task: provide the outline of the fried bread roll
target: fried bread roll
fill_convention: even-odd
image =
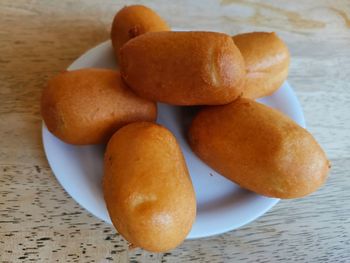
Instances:
[[[168,25],[156,12],[149,8],[145,6],[141,5],[132,5],[130,6],[126,6],[116,13],[112,24],[111,35],[112,45],[114,49],[116,57],[119,61],[119,51],[122,46],[128,41],[133,38],[147,32],[166,31],[170,30]]]
[[[139,122],[127,125],[115,133],[109,142],[105,154],[103,186],[104,195],[110,217],[114,225],[120,234],[134,246],[155,252],[162,252],[172,249],[181,244],[190,231],[196,215],[196,205],[195,194],[183,155],[177,141],[170,131],[159,125],[147,122]]]
[[[207,107],[199,112],[192,122],[189,132],[189,142],[194,152],[205,162],[224,176],[242,187],[266,196],[280,198],[295,198],[304,196],[315,191],[325,182],[329,169],[329,162],[324,152],[311,134],[286,116],[274,109],[249,99],[240,98],[232,103],[222,106]]]
[[[155,121],[157,113],[156,103],[140,97],[135,94],[122,82],[120,75],[118,71],[103,69],[93,69],[91,68],[72,71],[66,71],[59,74],[49,81],[47,86],[43,92],[41,102],[41,110],[42,116],[49,131],[62,140],[68,143],[81,145],[105,143],[116,130],[126,124],[137,121]]]
[[[144,34],[127,42],[121,49],[121,59],[120,63],[122,76],[126,83],[140,96],[153,100],[176,105],[212,105],[229,103],[238,97],[242,92],[245,69],[244,62],[240,52],[233,42],[231,37],[225,34],[210,32],[172,32],[154,32]]]
[[[234,42],[241,52],[244,59],[247,71],[245,85],[243,92],[243,97],[254,99],[270,95],[280,87],[287,78],[290,60],[290,55],[286,45],[275,33],[259,32],[255,32],[251,33],[246,33],[237,35],[233,37]]]

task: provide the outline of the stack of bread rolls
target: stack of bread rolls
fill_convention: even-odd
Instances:
[[[93,68],[62,72],[51,80],[43,92],[41,103],[42,116],[49,131],[65,142],[78,145],[107,143],[104,164],[103,191],[108,211],[115,228],[134,246],[157,252],[167,251],[181,244],[190,231],[196,215],[196,205],[195,194],[187,167],[179,145],[174,136],[168,129],[155,123],[157,112],[156,101],[181,106],[201,105],[199,112],[194,118],[188,132],[188,141],[194,152],[206,163],[228,179],[244,188],[265,196],[280,198],[298,198],[316,191],[326,180],[330,165],[324,152],[310,133],[283,114],[254,100],[271,94],[278,89],[287,78],[290,56],[287,46],[275,33],[260,32],[246,33],[233,36],[215,32],[171,32],[167,23],[151,9],[140,5],[123,7],[116,15],[112,25],[111,38],[116,58],[120,66],[120,71]]]

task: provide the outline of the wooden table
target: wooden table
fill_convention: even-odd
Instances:
[[[177,249],[159,256],[163,262],[350,262],[350,43],[350,4],[348,0],[290,1],[285,0],[253,1],[234,0],[212,1],[118,1],[112,0],[58,1],[1,0],[0,5],[0,212],[0,262],[125,262],[128,253],[122,239],[111,226],[99,220],[83,209],[66,194],[53,175],[46,160],[41,140],[41,119],[39,109],[39,100],[43,87],[49,78],[63,70],[83,52],[108,38],[111,21],[115,12],[126,3],[144,3],[157,10],[173,27],[216,30],[233,34],[245,31],[275,31],[287,42],[292,54],[292,60],[289,79],[301,102],[309,129],[324,148],[332,162],[330,178],[321,190],[303,199],[282,201],[266,214],[254,222],[237,230],[218,236],[197,240],[187,241]],[[136,250],[129,252],[132,260],[150,260],[153,255]]]

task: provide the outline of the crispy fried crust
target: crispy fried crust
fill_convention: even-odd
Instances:
[[[246,33],[237,35],[233,37],[234,42],[241,52],[245,62],[247,72],[246,76],[245,87],[243,93],[243,97],[254,99],[270,95],[280,87],[287,78],[290,60],[289,50],[285,44],[275,33],[261,32],[253,32],[251,33]]]
[[[192,122],[189,132],[189,142],[194,152],[204,161],[224,176],[243,187],[262,195],[280,198],[295,198],[304,196],[315,191],[325,182],[329,169],[329,162],[325,154],[312,135],[289,118],[278,111],[249,99],[240,98],[232,103],[222,106],[208,107],[199,112]]]
[[[194,191],[181,150],[174,136],[165,128],[156,124],[145,122],[139,122],[125,126],[115,133],[109,142],[105,153],[103,187],[105,199],[111,220],[120,234],[135,246],[154,252],[163,252],[174,248],[184,241],[190,230],[194,221],[196,213],[196,203]]]
[[[122,46],[130,39],[145,33],[147,32],[166,31],[170,30],[168,25],[156,12],[149,8],[145,6],[141,5],[133,5],[129,6],[126,6],[117,12],[115,16],[112,25],[111,32],[111,36],[112,44],[117,58],[119,61],[119,51]]]
[[[65,142],[78,145],[105,143],[115,131],[124,125],[136,121],[155,121],[157,113],[156,103],[140,97],[135,94],[122,82],[119,72],[105,69],[82,69],[74,71],[66,71],[59,74],[48,82],[47,86],[43,92],[41,102],[41,112],[44,120],[49,131]]]
[[[244,62],[239,50],[235,45],[230,36],[221,33],[207,32],[152,32],[140,36],[131,40],[121,48],[121,71],[123,79],[139,95],[152,100],[178,105],[212,105],[229,103],[238,97],[242,92],[245,69]]]

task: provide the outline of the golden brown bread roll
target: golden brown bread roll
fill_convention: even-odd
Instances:
[[[141,5],[132,5],[130,6],[126,6],[117,12],[115,16],[112,24],[111,35],[112,44],[117,58],[119,61],[119,49],[130,39],[147,32],[164,31],[171,30],[167,24],[156,12],[149,8],[145,6]]]
[[[233,37],[235,43],[241,52],[245,62],[247,72],[246,77],[245,87],[243,91],[243,97],[254,99],[270,95],[280,87],[287,78],[290,60],[290,55],[287,47],[283,41],[274,33],[260,32],[254,32],[250,33],[246,33],[237,35]]]
[[[42,116],[49,131],[65,142],[73,144],[96,144],[106,142],[115,131],[124,125],[136,121],[155,121],[157,113],[156,103],[139,97],[126,87],[122,81],[119,72],[105,69],[91,69],[68,71],[59,74],[48,82],[47,86],[43,92],[41,102],[41,110]]]
[[[127,42],[121,49],[121,71],[123,79],[140,96],[153,100],[176,105],[212,105],[229,103],[238,97],[242,92],[245,69],[243,58],[231,38],[226,34],[210,32],[153,32],[144,34]]]
[[[109,142],[105,153],[103,185],[104,196],[109,214],[113,224],[121,235],[135,246],[154,252],[162,252],[175,248],[186,238],[193,224],[196,213],[196,203],[194,191],[181,150],[175,138],[170,131],[159,125],[146,122],[138,122],[125,126],[115,133]]]
[[[208,107],[199,112],[192,122],[189,132],[189,142],[194,152],[205,162],[224,176],[243,187],[262,195],[279,198],[295,198],[304,196],[315,191],[325,182],[329,169],[329,162],[325,154],[312,135],[286,116],[276,110],[249,99],[241,98],[231,103],[223,106]]]

